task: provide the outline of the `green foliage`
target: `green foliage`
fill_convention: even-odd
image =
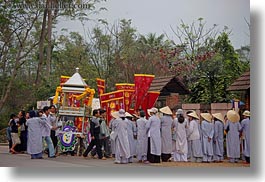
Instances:
[[[231,44],[227,33],[223,32],[223,33],[219,35],[213,46],[215,53],[215,55],[209,59],[203,60],[198,63],[198,67],[197,71],[193,74],[197,81],[195,83],[191,83],[190,87],[192,92],[188,99],[189,102],[206,103],[224,102],[228,102],[236,96],[232,95],[232,94],[225,90],[231,85],[233,81],[243,74],[245,71],[249,70],[249,65],[239,59],[239,55],[236,52]]]

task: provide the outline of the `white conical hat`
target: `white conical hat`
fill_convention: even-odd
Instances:
[[[125,116],[128,117],[133,117],[130,113],[126,112],[125,111]]]
[[[199,119],[199,117],[194,110],[193,112],[192,112],[188,114],[187,115],[197,119]]]
[[[168,106],[164,106],[166,107],[160,108],[160,112],[165,113],[163,114],[172,115],[173,114],[171,110]]]
[[[238,122],[240,120],[240,116],[239,116],[238,112],[237,112],[233,110],[229,110],[227,113],[227,117],[229,121],[234,122]]]
[[[156,114],[158,111],[158,109],[154,107],[150,109],[147,109],[147,112],[150,117],[152,112],[153,113]]]
[[[111,112],[111,116],[116,119],[117,118],[119,117],[118,111],[113,111],[115,112]]]
[[[212,114],[213,117],[223,122],[224,122],[224,118],[222,114],[220,113],[216,113]]]
[[[209,122],[212,122],[212,115],[209,113],[202,113],[200,114],[203,119]]]
[[[250,117],[250,112],[251,111],[245,110],[242,115]]]

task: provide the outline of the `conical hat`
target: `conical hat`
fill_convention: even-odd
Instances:
[[[193,112],[192,112],[188,114],[187,115],[197,119],[199,119],[199,117],[194,110]]]
[[[116,119],[117,118],[119,117],[118,111],[113,111],[115,112],[111,112],[111,116]]]
[[[202,113],[200,114],[203,119],[209,122],[212,122],[212,115],[209,113]]]
[[[147,109],[147,112],[150,117],[152,112],[153,113],[156,114],[158,111],[158,109],[154,107],[150,109]]]
[[[233,110],[229,110],[227,113],[227,117],[229,121],[234,122],[238,122],[240,120],[240,116],[239,115],[236,111]]]
[[[130,113],[126,112],[125,113],[125,117],[131,117],[132,118],[133,117]]]
[[[136,118],[140,118],[138,115],[134,114],[131,115]]]
[[[246,110],[245,110],[242,115],[249,117],[250,117],[250,111]]]
[[[160,108],[160,112],[165,113],[163,114],[172,115],[173,114],[171,110],[168,106],[164,106],[166,107]]]
[[[216,113],[212,114],[213,117],[223,122],[224,122],[224,118],[222,114],[220,113]]]

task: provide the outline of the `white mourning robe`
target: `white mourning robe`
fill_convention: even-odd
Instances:
[[[115,136],[116,136],[117,133],[115,131],[117,127],[117,123],[118,123],[117,119],[114,119],[114,118],[110,121],[109,128],[110,129],[112,134]],[[110,137],[111,145],[111,150],[112,154],[115,154],[115,140],[112,139],[112,137]],[[113,137],[115,138],[117,137]]]
[[[189,126],[187,132],[187,136],[189,145],[190,155],[192,155],[194,157],[201,157],[203,156],[202,151],[202,145],[200,137],[199,127],[199,122],[197,120],[193,120],[189,122]]]
[[[173,150],[173,151],[178,153],[179,154],[186,154],[187,156],[188,150],[188,146],[187,137],[186,128],[187,124],[186,119],[183,123],[179,123],[177,117],[175,120],[174,118],[174,123],[176,130],[176,145],[175,143],[176,148],[174,149]]]
[[[178,118],[176,118],[173,120],[172,129],[172,151],[175,152],[176,152],[176,144],[177,132],[177,128],[176,128],[178,124]],[[185,132],[186,140],[187,142],[187,138],[188,126],[189,126],[188,121],[186,118],[182,124],[185,126]]]
[[[160,130],[161,126],[161,120],[156,115],[152,115],[148,120],[146,126],[148,135],[150,136],[150,152],[151,154],[160,156],[161,154],[161,134]]]
[[[242,132],[244,139],[244,148],[243,152],[244,156],[249,157],[250,157],[250,120],[249,118],[245,118],[247,119],[242,120],[241,124],[242,128]]]
[[[229,129],[229,131],[227,133],[226,138],[227,156],[231,158],[240,158],[240,140],[239,136],[241,128],[241,124],[238,122],[236,122],[234,123],[228,120],[225,125],[224,129],[227,130],[228,127]]]
[[[28,127],[28,133],[27,148],[27,152],[30,154],[37,154],[42,152],[43,148],[42,138],[41,125],[45,125],[46,121],[39,118],[39,117],[35,117],[27,120],[26,124]]]
[[[214,127],[213,123],[208,122],[205,120],[203,120],[201,124],[202,137],[203,149],[203,154],[209,156],[213,156],[213,141],[214,131]],[[210,138],[211,139],[209,143],[208,138]]]
[[[168,115],[165,115],[161,117],[161,153],[166,154],[171,154],[172,152],[172,129],[171,131],[173,121],[172,117]]]
[[[146,160],[147,152],[148,141],[147,138],[146,125],[147,121],[146,119],[142,117],[136,121],[137,125],[137,143],[136,147],[137,159],[140,160]]]
[[[124,158],[128,159],[130,156],[130,147],[128,137],[128,121],[125,121],[128,119],[123,120],[120,118],[119,118],[115,120],[117,120],[117,125],[115,131],[117,134],[115,140],[115,155],[116,159],[123,158],[124,160]]]
[[[136,144],[134,139],[134,135],[136,130],[136,126],[135,125],[131,120],[127,119],[126,120],[128,127],[127,131],[128,135],[129,144],[130,148],[130,155],[132,158],[135,154],[136,156],[136,147],[135,143]]]
[[[224,149],[224,125],[222,121],[216,120],[214,124],[214,141],[213,145],[214,155],[214,159],[216,159],[220,157],[220,161],[221,160],[223,159]]]

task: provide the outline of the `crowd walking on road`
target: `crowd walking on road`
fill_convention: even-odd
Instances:
[[[154,107],[147,110],[147,112],[140,110],[138,112],[131,114],[122,109],[111,113],[112,119],[108,123],[106,119],[106,111],[103,109],[96,109],[92,111],[92,116],[89,122],[89,133],[90,139],[87,144],[82,143],[83,148],[79,152],[84,158],[93,157],[101,160],[112,159],[115,164],[125,164],[134,162],[136,160],[140,163],[147,164],[151,163],[172,162],[185,162],[220,163],[226,161],[232,163],[236,163],[240,160],[244,160],[245,163],[250,163],[250,111],[247,110],[242,113],[243,119],[240,121],[240,115],[234,110],[229,110],[225,116],[220,113],[210,113],[206,111],[198,115],[193,109],[185,113],[180,107],[176,112],[166,106],[159,109]],[[30,112],[20,111],[18,115],[12,114],[10,116],[9,126],[7,129],[7,136],[9,143],[9,149],[11,154],[28,153],[32,159],[43,159],[43,156],[46,152],[49,158],[55,158],[61,154],[58,146],[58,131],[62,126],[57,123],[58,119],[56,115],[56,108],[53,104],[51,107],[46,106],[40,111],[28,111]]]

